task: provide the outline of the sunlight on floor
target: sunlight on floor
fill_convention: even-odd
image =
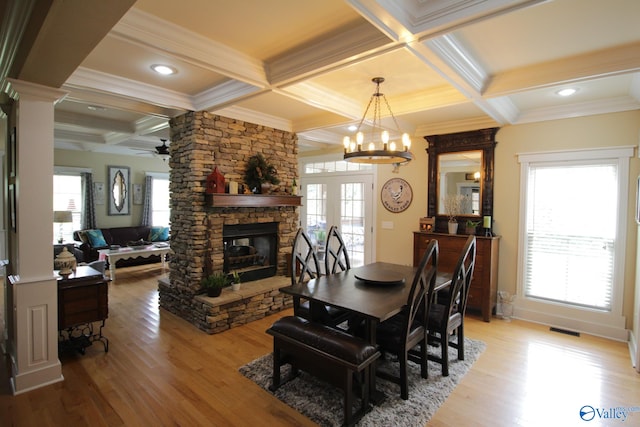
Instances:
[[[577,348],[570,348],[547,343],[533,342],[528,345],[526,357],[527,373],[523,383],[523,392],[526,396],[522,401],[524,406],[521,410],[522,417],[518,420],[518,425],[526,426],[557,425],[574,425],[580,422],[580,410],[586,406],[598,409],[630,405],[635,402],[615,402],[609,401],[601,388],[602,381],[606,381],[599,366],[601,362],[594,356]],[[597,417],[589,423],[590,426],[612,420],[601,420]]]

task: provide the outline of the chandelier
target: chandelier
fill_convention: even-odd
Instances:
[[[344,160],[349,162],[379,164],[392,164],[399,165],[411,161],[414,157],[409,150],[411,142],[408,133],[403,133],[401,142],[389,141],[390,137],[388,130],[383,130],[381,120],[381,99],[383,100],[399,134],[401,133],[399,126],[386,98],[380,91],[380,84],[386,80],[382,77],[373,77],[372,82],[376,84],[376,92],[372,95],[362,118],[357,127],[355,141],[348,136],[343,137],[344,153]],[[373,117],[371,125],[371,131],[366,135],[360,130],[372,105],[373,103]]]

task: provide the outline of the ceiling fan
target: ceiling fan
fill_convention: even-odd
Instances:
[[[167,139],[160,139],[162,143],[162,145],[158,146],[155,147],[156,150],[156,154],[160,156],[165,160],[169,158],[170,154],[169,152],[169,148],[166,144]]]

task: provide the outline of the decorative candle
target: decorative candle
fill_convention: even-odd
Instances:
[[[229,181],[229,194],[238,194],[238,183],[234,181]]]
[[[483,219],[483,227],[486,228],[491,228],[491,216],[484,216]]]

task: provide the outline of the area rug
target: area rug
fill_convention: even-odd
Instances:
[[[400,398],[399,386],[381,379],[377,379],[377,388],[385,393],[386,397],[382,404],[375,406],[359,421],[358,426],[424,426],[450,394],[462,378],[484,350],[486,346],[484,342],[465,338],[465,361],[457,360],[457,350],[449,348],[450,365],[448,377],[442,377],[440,365],[434,362],[429,361],[429,380],[420,378],[420,366],[411,362],[408,365],[409,383],[409,400],[405,401]],[[272,377],[272,354],[267,354],[241,367],[240,372],[268,392],[321,426],[341,426],[343,419],[343,396],[342,391],[303,372],[297,377],[284,384],[274,393],[268,390]],[[388,356],[386,360],[379,362],[378,369],[387,370],[398,373],[399,363]],[[282,380],[289,379],[289,365],[284,365],[281,370]],[[428,351],[436,354],[441,350],[430,346]]]

